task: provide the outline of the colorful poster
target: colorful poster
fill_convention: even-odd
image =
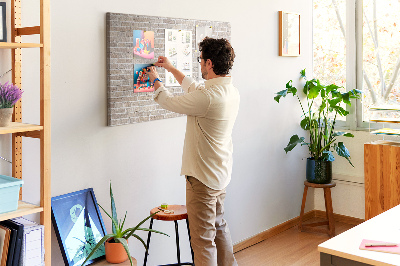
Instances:
[[[149,92],[154,91],[154,87],[153,87],[147,74],[144,73],[143,69],[152,66],[152,64],[135,64],[134,67],[134,93],[141,92]]]
[[[155,32],[151,31],[133,30],[133,38],[134,54],[134,58],[154,59],[154,33]]]
[[[192,33],[193,32],[189,31],[170,29],[165,29],[165,55],[177,69],[184,73],[187,76],[192,76]],[[165,82],[166,86],[179,86],[179,84],[174,77],[170,72],[166,71],[166,78]]]
[[[206,37],[212,37],[212,26],[200,26],[196,25],[196,50],[199,54],[198,56],[200,56],[199,48],[199,43]],[[204,80],[202,77],[201,71],[201,67],[199,63],[198,64],[198,81],[200,82],[204,82]]]

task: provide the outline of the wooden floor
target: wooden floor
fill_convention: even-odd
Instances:
[[[317,247],[319,244],[329,239],[328,234],[301,232],[298,231],[296,226],[275,236],[248,248],[238,252],[235,255],[239,266],[267,266],[306,265],[308,266],[319,265],[319,254]],[[336,234],[339,234],[353,227],[354,225],[336,222]],[[322,219],[314,218],[306,222],[322,221]]]

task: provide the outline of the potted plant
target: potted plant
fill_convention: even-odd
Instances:
[[[337,136],[354,137],[352,133],[334,131],[337,116],[345,116],[349,114],[342,104],[351,105],[350,99],[355,98],[360,98],[361,91],[354,89],[344,93],[339,92],[340,87],[334,84],[326,85],[322,85],[318,79],[307,80],[304,68],[300,73],[300,78],[305,80],[304,88],[301,91],[306,97],[307,108],[305,109],[299,96],[298,91],[292,84],[292,79],[287,83],[285,89],[276,93],[277,94],[274,98],[278,103],[281,98],[291,94],[297,98],[301,108],[303,118],[300,123],[301,128],[309,132],[310,138],[309,142],[305,141],[305,137],[300,137],[296,134],[292,136],[286,148],[284,148],[286,153],[290,151],[299,144],[302,146],[307,145],[311,156],[307,160],[307,166],[306,177],[307,181],[314,183],[330,183],[332,178],[332,163],[335,159],[332,152],[334,150],[338,155],[347,159],[350,164],[354,167],[350,160],[350,154],[343,142],[337,142]]]
[[[10,124],[13,112],[13,107],[15,104],[22,96],[23,91],[21,90],[15,85],[11,83],[6,82],[5,84],[0,84],[0,127],[5,127],[9,125]]]
[[[144,231],[149,231],[170,236],[166,234],[152,229],[144,228],[140,228],[141,225],[157,213],[157,212],[147,217],[134,227],[123,229],[127,213],[126,211],[124,219],[118,221],[116,209],[112,191],[111,183],[110,183],[111,215],[99,204],[98,205],[106,214],[111,219],[112,223],[112,233],[104,236],[96,245],[86,259],[82,264],[82,266],[86,263],[95,252],[105,243],[105,247],[106,259],[109,263],[120,263],[125,261],[129,258],[131,266],[133,266],[133,264],[128,245],[128,239],[132,236],[140,241],[147,251],[147,247],[145,243],[142,238],[135,233],[137,230]]]

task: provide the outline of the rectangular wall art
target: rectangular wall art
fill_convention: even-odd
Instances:
[[[300,14],[279,11],[279,56],[300,56]]]
[[[134,57],[137,58],[154,59],[154,32],[152,31],[134,30],[133,33]]]

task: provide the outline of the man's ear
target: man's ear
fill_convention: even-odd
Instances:
[[[212,69],[213,68],[213,64],[211,60],[209,59],[207,59],[206,64],[206,66],[211,68]]]

